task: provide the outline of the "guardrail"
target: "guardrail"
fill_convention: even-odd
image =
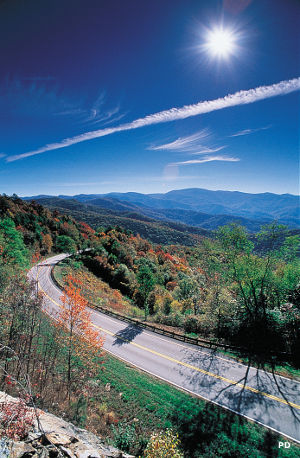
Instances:
[[[89,301],[89,306],[94,309],[125,322],[133,324],[140,327],[165,336],[170,337],[176,340],[207,348],[214,349],[221,348],[219,349],[230,350],[244,353],[249,354],[249,348],[241,347],[223,343],[197,338],[189,337],[184,334],[180,334],[173,331],[169,331],[156,326],[145,322],[135,318],[129,317],[96,304],[90,303]],[[58,288],[62,290],[64,289],[64,285],[59,283],[54,274],[54,268],[58,263],[51,267],[51,278],[53,282]],[[273,356],[278,356],[283,357],[287,360],[291,359],[293,355],[284,352],[271,354]]]

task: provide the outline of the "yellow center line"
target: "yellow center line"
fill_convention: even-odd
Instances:
[[[92,326],[111,336],[115,337],[135,347],[153,354],[167,360],[188,368],[203,374],[225,382],[243,389],[260,395],[297,409],[300,410],[300,405],[290,402],[278,397],[262,391],[247,385],[243,385],[243,384],[219,375],[213,373],[181,361],[156,351],[144,346],[128,340],[99,326],[92,323]],[[60,308],[62,308],[62,306],[48,295],[42,288],[38,280],[38,274],[37,279],[39,288],[48,298],[52,302]]]

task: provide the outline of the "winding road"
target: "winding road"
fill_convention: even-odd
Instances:
[[[282,434],[288,438],[300,443],[300,383],[265,371],[244,365],[221,355],[215,351],[179,342],[167,337],[159,336],[152,332],[118,320],[102,313],[91,309],[91,317],[93,324],[105,337],[104,349],[119,358],[169,383],[263,425]],[[52,257],[32,268],[28,274],[29,278],[38,282],[38,289],[44,293],[45,298],[44,302],[47,313],[54,315],[61,305],[60,299],[62,292],[53,282],[51,278],[51,269],[58,262],[68,255],[63,254]]]

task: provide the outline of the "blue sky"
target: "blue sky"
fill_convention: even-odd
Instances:
[[[19,195],[52,194],[103,193],[114,191],[160,192],[191,187],[257,192],[298,193],[299,168],[300,4],[295,0],[163,0],[142,1],[138,0],[88,0],[32,1],[9,0],[0,3],[0,192]],[[210,37],[220,30],[228,32],[232,41],[228,54],[212,52]]]

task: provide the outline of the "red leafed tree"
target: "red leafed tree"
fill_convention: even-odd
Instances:
[[[103,364],[103,352],[102,350],[104,339],[94,327],[91,321],[90,313],[87,309],[88,302],[81,296],[81,282],[69,274],[67,278],[64,294],[61,298],[62,302],[62,307],[57,320],[57,324],[63,331],[61,335],[62,343],[66,350],[67,358],[67,380],[68,392],[70,396],[70,389],[74,379],[80,376],[81,380],[84,374],[91,378],[99,369],[99,365]]]

